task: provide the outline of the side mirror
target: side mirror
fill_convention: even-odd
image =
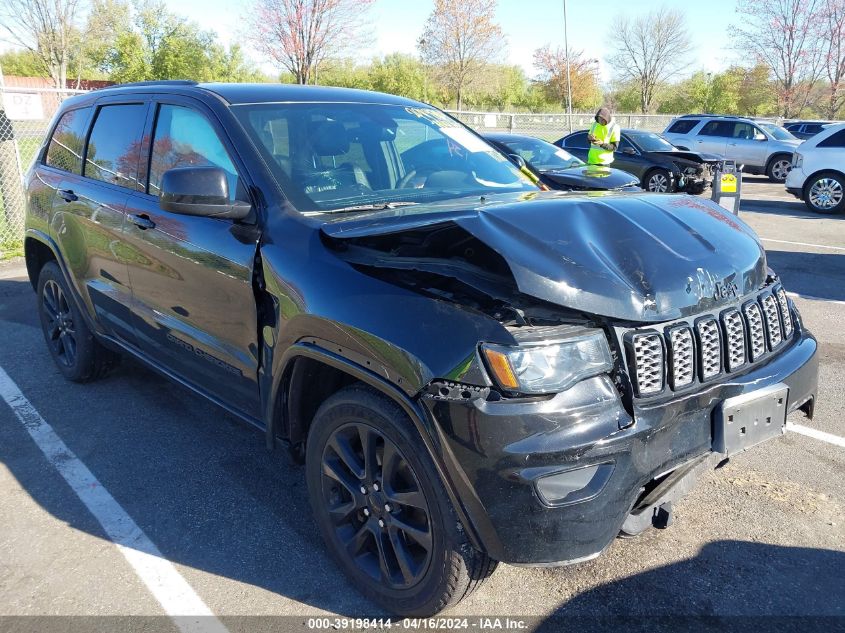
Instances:
[[[527,164],[524,158],[520,154],[512,153],[514,154],[508,154],[508,156],[514,164],[515,163],[518,168],[522,169],[527,167]]]
[[[159,208],[176,214],[234,219],[244,219],[250,212],[252,206],[248,203],[236,200],[232,202],[229,198],[229,187],[227,173],[219,167],[205,166],[201,167],[187,167],[170,169],[163,174],[160,187]]]
[[[634,155],[636,154],[636,150],[634,148],[630,147],[625,147],[621,150],[623,154]]]

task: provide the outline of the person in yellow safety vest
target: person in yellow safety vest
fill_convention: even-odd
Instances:
[[[591,145],[588,155],[588,164],[595,165],[610,165],[614,159],[614,153],[618,148],[621,133],[619,125],[614,120],[610,111],[607,107],[601,107],[595,116],[595,122],[591,127],[587,138]]]

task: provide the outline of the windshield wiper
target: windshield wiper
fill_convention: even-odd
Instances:
[[[356,205],[334,209],[329,209],[324,212],[329,213],[336,213],[375,210],[385,210],[414,205],[418,204],[417,202],[409,201],[389,201],[385,202]]]

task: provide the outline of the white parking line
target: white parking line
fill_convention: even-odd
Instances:
[[[845,252],[845,247],[832,246],[809,243],[790,241],[773,239],[769,238],[760,238],[763,242],[768,242],[786,244],[800,246],[814,247],[815,248],[832,250],[841,251]]]
[[[794,432],[835,445],[840,447],[845,448],[845,438],[801,425],[787,422],[786,428],[790,431]]]
[[[47,459],[56,469],[83,503],[99,522],[105,531],[167,614],[183,633],[228,633],[226,627],[220,622],[174,567],[84,464],[66,445],[23,394],[4,370],[0,366],[0,396],[10,407]]]

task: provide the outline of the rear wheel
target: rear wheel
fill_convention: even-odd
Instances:
[[[650,171],[646,176],[643,183],[643,188],[650,192],[661,193],[668,193],[674,190],[674,186],[670,172],[661,168]]]
[[[783,154],[784,155],[777,155],[771,159],[767,167],[766,172],[769,179],[775,182],[785,182],[786,179],[791,168],[791,156]]]
[[[841,174],[826,172],[812,177],[806,184],[804,198],[806,206],[812,211],[822,214],[837,214],[845,211],[845,178]]]
[[[306,473],[311,503],[318,526],[332,554],[355,586],[368,596],[399,615],[429,616],[455,604],[471,592],[494,571],[496,563],[469,545],[430,457],[420,446],[419,435],[401,408],[391,400],[367,388],[354,385],[334,394],[319,409],[312,423],[306,447]]]
[[[67,379],[77,382],[84,382],[104,376],[117,362],[119,357],[101,345],[94,337],[84,320],[68,289],[62,274],[56,262],[47,262],[40,272],[38,286],[38,303],[39,315],[45,340],[58,368]]]

